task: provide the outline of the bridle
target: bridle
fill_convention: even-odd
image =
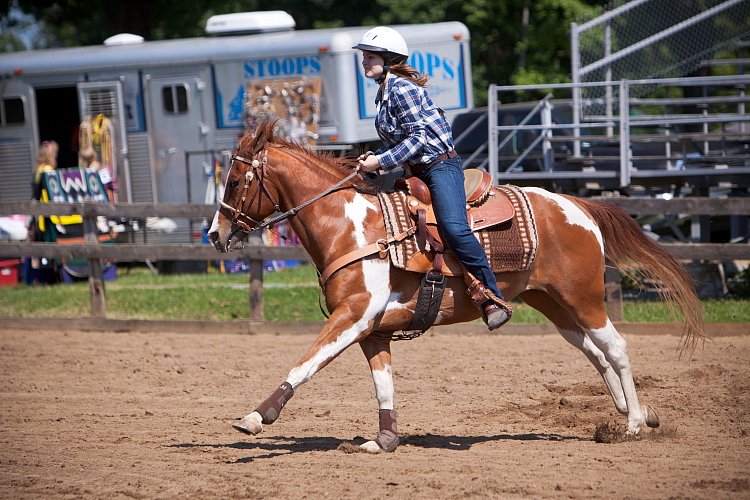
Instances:
[[[275,201],[263,182],[267,176],[266,167],[268,163],[268,150],[263,150],[257,154],[255,159],[250,160],[235,153],[231,156],[230,171],[235,161],[249,165],[252,169],[245,173],[245,184],[238,204],[235,208],[221,200],[220,205],[232,213],[232,233],[227,241],[232,241],[237,233],[242,232],[248,234],[269,227],[294,215],[304,208],[332,193],[341,189],[346,183],[359,174],[361,169],[358,165],[349,175],[317,195],[289,210],[264,221],[259,221],[246,214],[247,209],[259,193],[264,193],[269,199],[277,212],[281,212],[279,203]],[[414,233],[415,226],[397,235],[379,239],[375,243],[359,248],[336,259],[325,268],[322,272],[316,267],[321,288],[324,292],[326,282],[330,276],[340,269],[355,261],[376,253],[382,258],[386,258],[388,250],[390,244],[403,240]],[[249,200],[247,196],[256,171],[258,172],[258,187]],[[312,264],[313,260],[307,253],[303,246],[299,246],[307,256]],[[328,317],[322,305],[319,297],[319,304],[324,315]],[[262,201],[259,195],[258,202],[259,209]],[[256,225],[251,227],[246,221]],[[262,160],[257,159],[262,156]]]
[[[248,165],[252,168],[246,172],[244,178],[244,184],[241,195],[236,207],[231,206],[224,201],[220,199],[220,205],[232,214],[231,220],[234,229],[230,238],[238,232],[250,233],[261,228],[262,221],[257,220],[250,216],[246,213],[247,209],[256,197],[259,192],[265,193],[273,205],[276,212],[280,211],[279,204],[273,199],[265,185],[264,181],[266,176],[267,152],[263,151],[256,156],[263,154],[262,164],[257,158],[250,160],[237,154],[233,154],[230,160],[230,173],[235,161]],[[253,193],[248,202],[248,195],[251,183],[256,175],[257,170],[259,182],[257,190]],[[263,199],[258,195],[258,208]],[[252,228],[250,224],[255,224]]]
[[[359,167],[355,168],[348,176],[309,200],[289,210],[264,221],[259,221],[250,216],[245,212],[258,195],[258,207],[260,208],[262,200],[260,193],[264,193],[272,203],[276,212],[282,212],[279,203],[274,200],[267,188],[264,181],[267,176],[266,168],[268,161],[268,153],[266,149],[257,154],[255,159],[250,160],[237,154],[233,154],[230,161],[230,171],[236,160],[252,167],[244,174],[245,182],[240,199],[235,208],[222,200],[218,203],[232,214],[232,221],[233,229],[230,240],[239,232],[247,234],[266,228],[295,215],[299,211],[331,193],[338,190],[359,173]],[[259,182],[257,188],[248,201],[248,194],[252,182],[256,175],[256,170]],[[250,226],[247,221],[255,225]],[[257,159],[262,156],[262,160]]]

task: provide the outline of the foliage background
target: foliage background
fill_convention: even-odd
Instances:
[[[606,3],[600,0],[276,0],[194,0],[190,2],[167,0],[115,0],[108,2],[95,2],[88,0],[9,0],[0,6],[0,52],[39,48],[96,45],[114,34],[125,32],[138,34],[149,40],[155,40],[202,36],[207,19],[212,15],[257,10],[285,10],[293,16],[299,29],[460,21],[470,29],[476,106],[485,105],[488,84],[523,84],[565,82],[570,81],[570,23],[582,19],[588,19],[602,12]]]

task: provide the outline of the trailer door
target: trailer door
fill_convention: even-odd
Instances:
[[[103,165],[109,162],[120,187],[118,193],[118,201],[132,202],[129,164],[128,166],[128,150],[126,138],[126,129],[122,87],[121,82],[117,81],[101,82],[81,83],[77,84],[80,106],[81,122],[90,117],[95,124],[107,124],[107,130],[100,130],[100,126],[94,132],[102,155],[100,159]],[[107,121],[96,118],[100,115],[106,117]],[[102,143],[102,137],[107,138]]]
[[[31,86],[22,81],[11,79],[0,84],[0,201],[29,200],[32,194],[32,181],[38,136],[34,123],[36,114],[33,90]]]
[[[203,102],[207,87],[207,76],[199,72],[188,74],[156,75],[146,75],[150,123],[150,135],[153,141],[154,159],[154,176],[156,184],[156,199],[160,202],[194,202],[203,203],[206,195],[206,179],[205,166],[212,164],[210,148],[211,129],[205,120],[207,104]]]

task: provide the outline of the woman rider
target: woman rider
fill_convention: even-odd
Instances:
[[[483,317],[490,330],[497,329],[510,319],[511,311],[498,288],[495,277],[490,269],[483,247],[471,232],[466,215],[466,201],[462,161],[455,151],[451,128],[440,109],[433,104],[425,88],[428,77],[405,63],[409,53],[405,40],[395,29],[380,26],[369,30],[353,48],[362,50],[365,77],[374,79],[380,86],[376,99],[377,112],[374,124],[384,145],[375,152],[369,151],[358,158],[362,171],[390,170],[400,165],[409,173],[424,181],[429,189],[438,225],[447,245],[461,263],[476,279],[468,292],[482,309]]]

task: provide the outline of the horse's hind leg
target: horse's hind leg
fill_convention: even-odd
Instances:
[[[641,408],[638,400],[627,350],[627,343],[605,314],[603,301],[598,312],[585,317],[577,313],[579,309],[571,306],[572,314],[549,295],[538,291],[528,291],[521,295],[524,301],[543,312],[555,325],[566,340],[583,351],[600,372],[610,391],[618,411],[628,416],[628,434],[638,434],[644,423],[650,427],[659,427],[659,418],[651,407]],[[591,323],[602,323],[605,327],[597,328],[586,327]],[[597,321],[592,320],[596,316]]]
[[[620,380],[605,356],[584,333],[580,326],[576,323],[567,311],[545,292],[537,290],[525,291],[520,296],[526,303],[543,313],[555,326],[563,338],[572,345],[582,351],[601,375],[609,391],[618,412],[624,415],[627,414],[627,405]]]
[[[607,317],[603,327],[585,329],[587,335],[592,341],[605,355],[607,359],[612,365],[619,377],[627,403],[628,429],[629,434],[638,435],[644,424],[650,427],[659,427],[659,419],[653,409],[648,406],[641,408],[636,391],[632,370],[627,351],[627,343]]]
[[[658,427],[659,423],[657,414],[649,407],[641,408],[635,386],[632,369],[627,350],[627,343],[614,326],[606,314],[606,307],[599,295],[596,300],[586,300],[572,301],[570,309],[571,315],[598,349],[602,352],[618,376],[621,384],[627,406],[627,434],[637,435],[645,423],[650,427]]]
[[[391,452],[395,450],[399,443],[396,420],[397,416],[394,405],[394,390],[391,365],[390,341],[368,337],[359,342],[362,350],[367,359],[371,370],[379,412],[379,436],[373,441],[368,441],[360,446],[364,450],[373,453],[384,451]]]

